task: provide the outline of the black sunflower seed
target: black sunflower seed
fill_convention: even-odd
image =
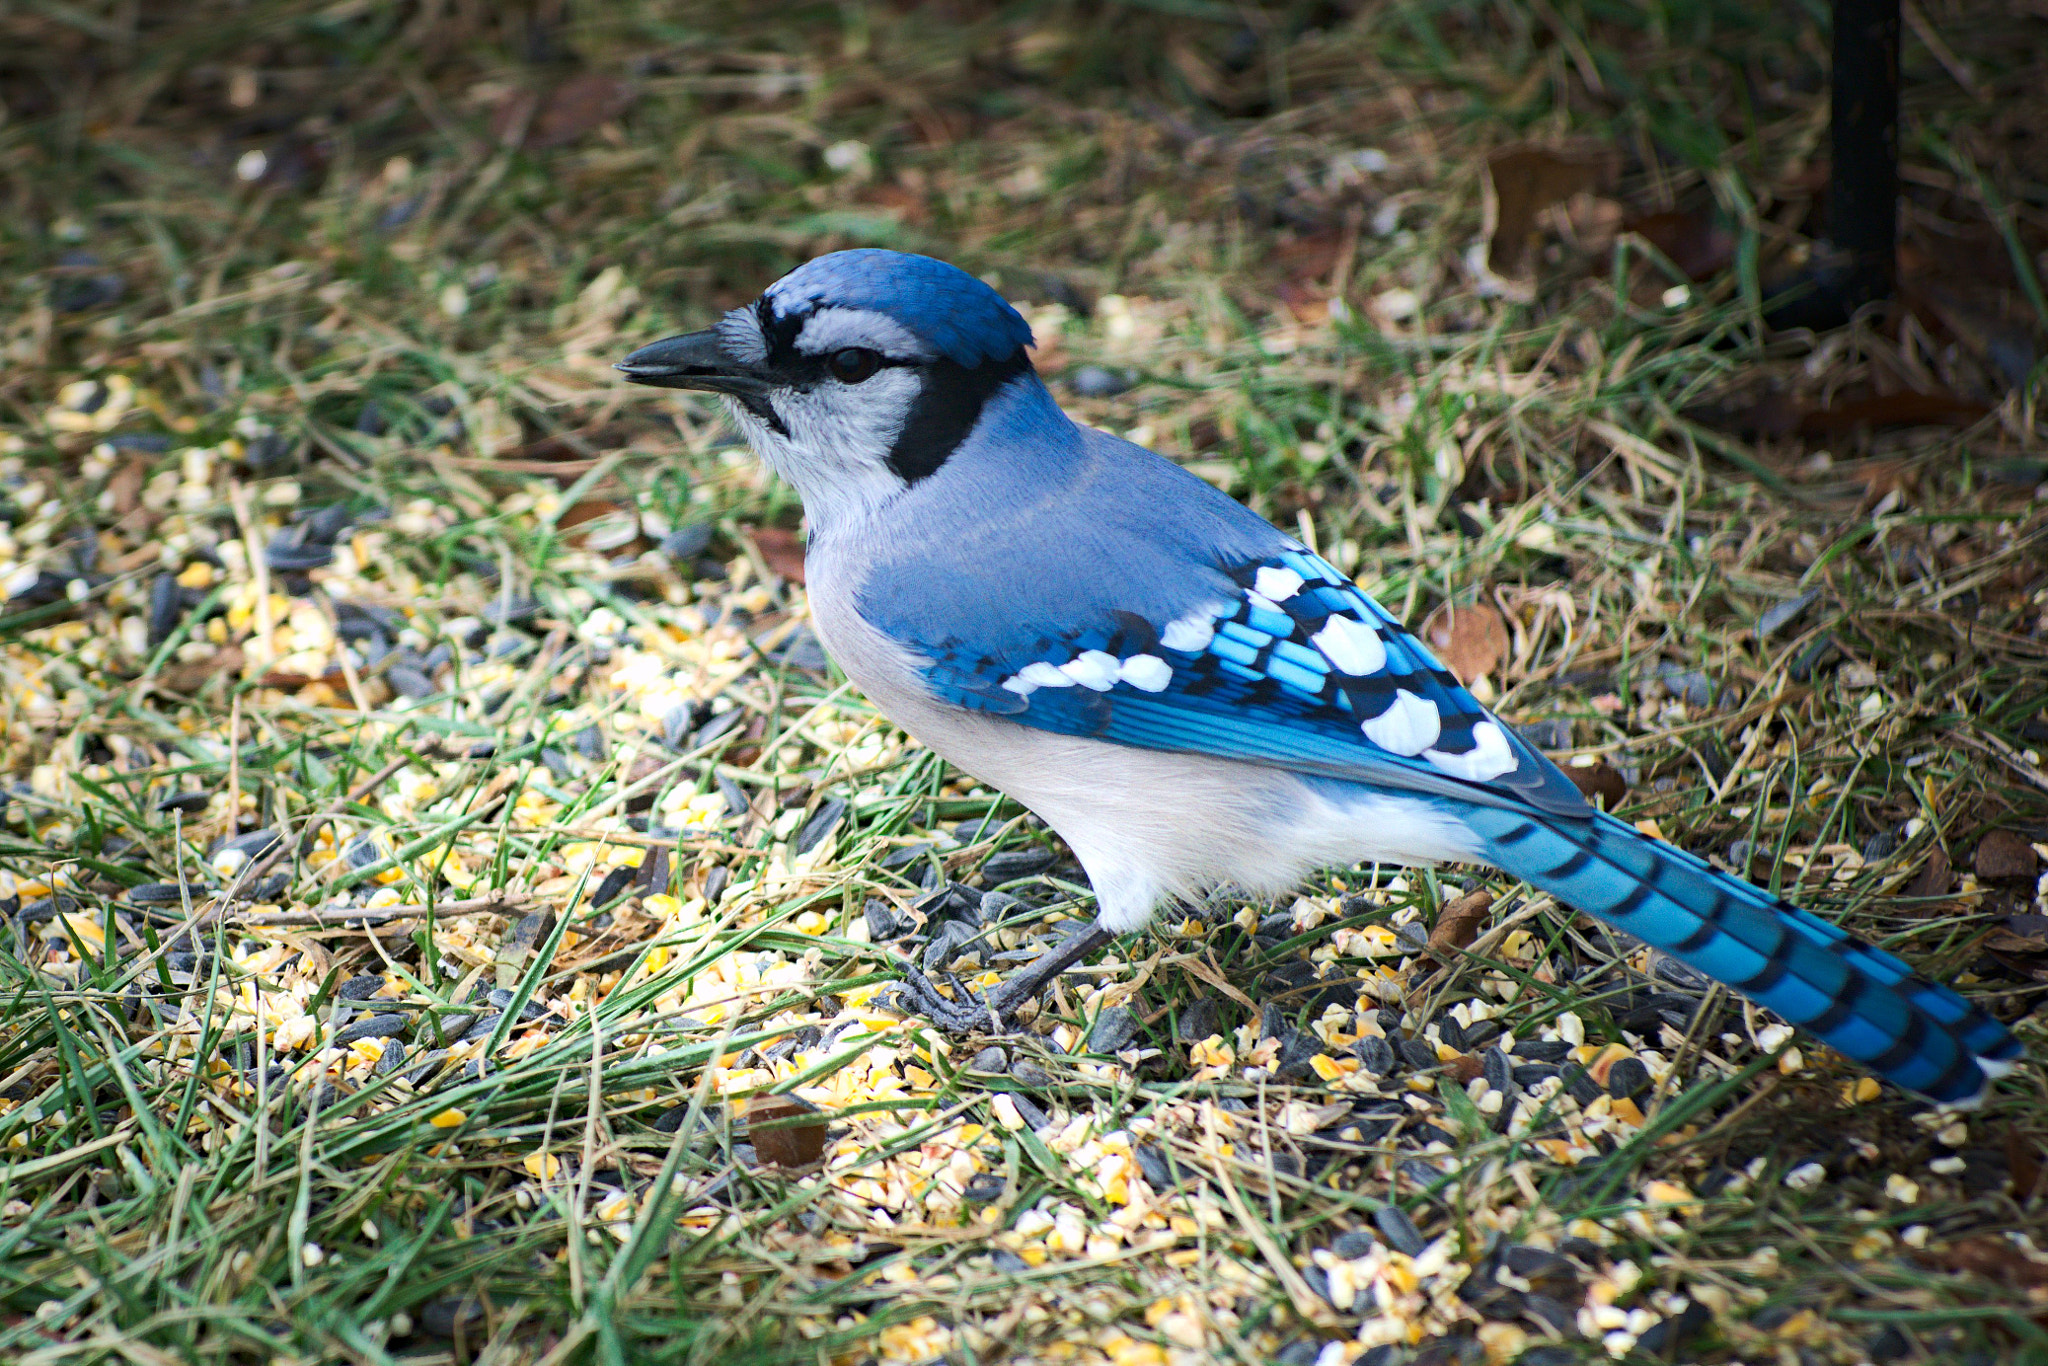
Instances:
[[[181,589],[174,574],[163,573],[156,576],[152,583],[148,633],[148,640],[151,646],[161,645],[175,630],[183,613],[184,607]]]
[[[592,900],[593,906],[605,906],[625,893],[637,878],[639,870],[634,866],[620,865],[610,869],[599,884]]]
[[[792,846],[792,854],[798,856],[805,854],[824,840],[840,822],[847,810],[847,803],[844,798],[834,797],[823,802],[800,829]]]
[[[330,1046],[344,1047],[360,1039],[387,1039],[401,1036],[410,1028],[411,1020],[407,1015],[393,1013],[372,1015],[354,1022],[335,1033]]]
[[[1409,1215],[1398,1206],[1389,1204],[1380,1207],[1374,1214],[1374,1220],[1380,1234],[1393,1249],[1411,1257],[1419,1255],[1427,1246],[1427,1242]]]
[[[1128,1047],[1138,1032],[1139,1022],[1134,1012],[1126,1006],[1117,1006],[1104,1011],[1098,1017],[1089,1035],[1088,1044],[1090,1051],[1100,1054],[1114,1054]]]

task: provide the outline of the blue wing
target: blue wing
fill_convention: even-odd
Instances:
[[[867,620],[925,660],[925,683],[940,699],[1026,726],[1149,749],[1208,754],[1453,800],[1492,863],[1721,980],[1901,1084],[1943,1101],[1968,1102],[2020,1055],[2011,1033],[1979,1008],[1818,919],[1590,808],[1564,775],[1486,711],[1412,634],[1331,566],[1213,488],[1149,453],[1058,421],[1011,444],[1063,439],[1082,483],[1117,493],[1089,500],[1001,483],[1010,461],[965,494],[977,508],[1012,506],[1026,515],[979,520],[972,535],[908,541],[867,576],[858,601]]]
[[[1837,928],[1591,808],[1559,770],[1493,717],[1392,617],[1319,557],[1290,549],[1222,569],[1234,589],[1163,624],[1136,612],[1035,637],[1012,634],[1005,648],[975,650],[952,638],[924,645],[932,689],[947,700],[1038,728],[1148,748],[1219,755],[1346,780],[1461,799],[1461,819],[1485,841],[1488,861],[1728,984],[1897,1083],[1944,1103],[1970,1104],[2021,1056],[2017,1039],[1982,1009]]]
[[[1319,556],[1292,545],[1275,553],[1202,568],[1203,591],[1188,610],[1173,618],[1119,609],[1036,633],[1008,631],[999,645],[948,637],[904,642],[930,661],[926,681],[939,698],[1036,728],[1158,750],[1193,752],[1274,765],[1323,776],[1581,818],[1592,814],[1580,793],[1559,770],[1487,711],[1398,621]]]

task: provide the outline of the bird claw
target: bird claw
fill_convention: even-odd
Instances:
[[[956,979],[948,978],[956,996],[950,999],[939,992],[924,973],[914,968],[906,968],[900,980],[895,999],[898,1007],[924,1016],[949,1034],[964,1035],[982,1032],[1003,1033],[1007,1029],[1002,1010],[981,995],[968,989]]]

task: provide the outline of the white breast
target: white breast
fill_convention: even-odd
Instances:
[[[1422,799],[1355,786],[1311,781],[1282,769],[1197,755],[1141,750],[1093,739],[1055,734],[935,701],[921,683],[920,661],[874,629],[854,611],[835,557],[827,547],[811,556],[810,587],[814,625],[830,654],[884,714],[954,765],[1032,809],[1066,841],[1089,875],[1105,927],[1120,934],[1141,927],[1167,899],[1195,899],[1219,884],[1262,896],[1280,894],[1317,869],[1372,861],[1406,864],[1473,859],[1479,842],[1448,810]]]

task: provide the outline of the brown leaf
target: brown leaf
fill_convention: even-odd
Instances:
[[[1737,236],[1710,211],[1668,211],[1631,217],[1624,224],[1625,229],[1644,238],[1692,280],[1701,281],[1718,274],[1732,263],[1737,244]]]
[[[157,675],[157,685],[171,692],[186,695],[195,694],[209,681],[217,675],[238,673],[244,662],[243,652],[238,646],[228,645],[206,658],[194,662],[170,664]]]
[[[614,77],[593,73],[572,78],[554,89],[544,100],[527,129],[525,144],[530,149],[544,149],[563,146],[576,141],[626,110],[634,100],[635,92],[630,85]]]
[[[1573,195],[1553,216],[1561,235],[1571,247],[1587,257],[1604,258],[1610,251],[1627,218],[1626,208],[1615,200],[1586,193]]]
[[[1473,1080],[1484,1074],[1484,1063],[1478,1055],[1467,1053],[1452,1059],[1445,1066],[1447,1074],[1460,1085],[1467,1085]]]
[[[1951,864],[1945,851],[1938,844],[1930,851],[1927,861],[1920,871],[1904,889],[1904,894],[1913,897],[1932,897],[1946,895],[1951,887]]]
[[[144,459],[131,459],[123,464],[110,478],[106,488],[107,510],[116,518],[125,517],[139,506],[141,492],[147,475],[148,461]]]
[[[586,499],[577,501],[562,512],[557,520],[557,528],[567,531],[582,524],[621,510],[623,505],[608,499]]]
[[[1327,279],[1334,272],[1344,248],[1352,239],[1344,232],[1332,229],[1313,233],[1280,243],[1271,250],[1271,261],[1283,270],[1287,279],[1298,286],[1310,286]]]
[[[2018,934],[2006,929],[1995,929],[1988,932],[1980,943],[1987,952],[2004,955],[2029,956],[2048,954],[2048,936]]]
[[[493,106],[488,126],[493,140],[507,147],[516,147],[522,141],[539,106],[541,97],[536,91],[521,89],[508,92]]]
[[[1510,637],[1504,620],[1498,610],[1485,604],[1456,607],[1446,603],[1430,614],[1422,628],[1423,638],[1446,666],[1461,680],[1467,682],[1492,673],[1510,647]]]
[[[2019,1288],[2048,1288],[2048,1266],[2027,1257],[2017,1246],[1996,1235],[1983,1234],[1959,1239],[1929,1257],[1935,1264],[1949,1270],[2003,1282]]]
[[[1488,157],[1483,178],[1482,232],[1487,241],[1486,263],[1509,297],[1526,301],[1534,296],[1534,259],[1541,240],[1537,217],[1548,207],[1597,188],[1609,177],[1614,159],[1609,149],[1589,146],[1554,150],[1520,143],[1497,150]]]
[[[1985,881],[2034,877],[2038,862],[2035,851],[2024,837],[2010,830],[1996,829],[1989,832],[1980,840],[1974,855],[1973,870],[1979,879]]]
[[[745,1107],[748,1135],[760,1160],[788,1169],[809,1167],[822,1160],[827,1127],[824,1117],[816,1106],[794,1095],[774,1095],[754,1098]]]
[[[1290,281],[1281,283],[1276,290],[1277,296],[1296,321],[1305,324],[1314,324],[1327,320],[1329,313],[1329,302],[1312,286],[1298,284]]]
[[[1800,403],[1791,395],[1780,390],[1773,389],[1753,396],[1727,395],[1695,406],[1687,411],[1687,416],[1707,427],[1747,437],[1784,438],[1798,431],[1802,410]]]
[[[1476,938],[1488,918],[1493,902],[1493,895],[1483,889],[1458,897],[1442,909],[1428,939],[1429,949],[1441,956],[1447,956],[1470,945]]]
[[[1590,800],[1601,799],[1605,809],[1612,811],[1628,791],[1628,785],[1621,773],[1603,759],[1589,766],[1567,766],[1562,769],[1566,776]]]
[[[1981,404],[1942,392],[1901,391],[1897,393],[1844,398],[1826,407],[1803,410],[1796,426],[1800,434],[1809,436],[1826,435],[1852,431],[1860,427],[1887,427],[1941,425],[1966,425],[1983,417],[1988,410]]]
[[[2004,1145],[2009,1169],[2012,1174],[2012,1195],[2015,1200],[2024,1202],[2042,1188],[2043,1168],[2040,1149],[2015,1126],[2010,1126],[2005,1130]]]
[[[610,552],[623,549],[641,537],[637,515],[631,508],[606,499],[583,499],[566,509],[558,521],[558,527],[566,533],[571,542],[591,551]]]
[[[773,527],[760,527],[751,532],[753,542],[763,561],[772,572],[785,579],[800,584],[805,582],[804,542],[800,534],[791,530]]]
[[[1746,436],[1781,438],[1790,436],[1823,437],[1869,428],[1940,425],[1966,425],[1984,416],[1984,405],[1944,392],[1905,391],[1881,395],[1865,391],[1840,394],[1830,403],[1821,404],[1775,389],[1744,400],[1730,398],[1698,405],[1687,414],[1708,427]]]

